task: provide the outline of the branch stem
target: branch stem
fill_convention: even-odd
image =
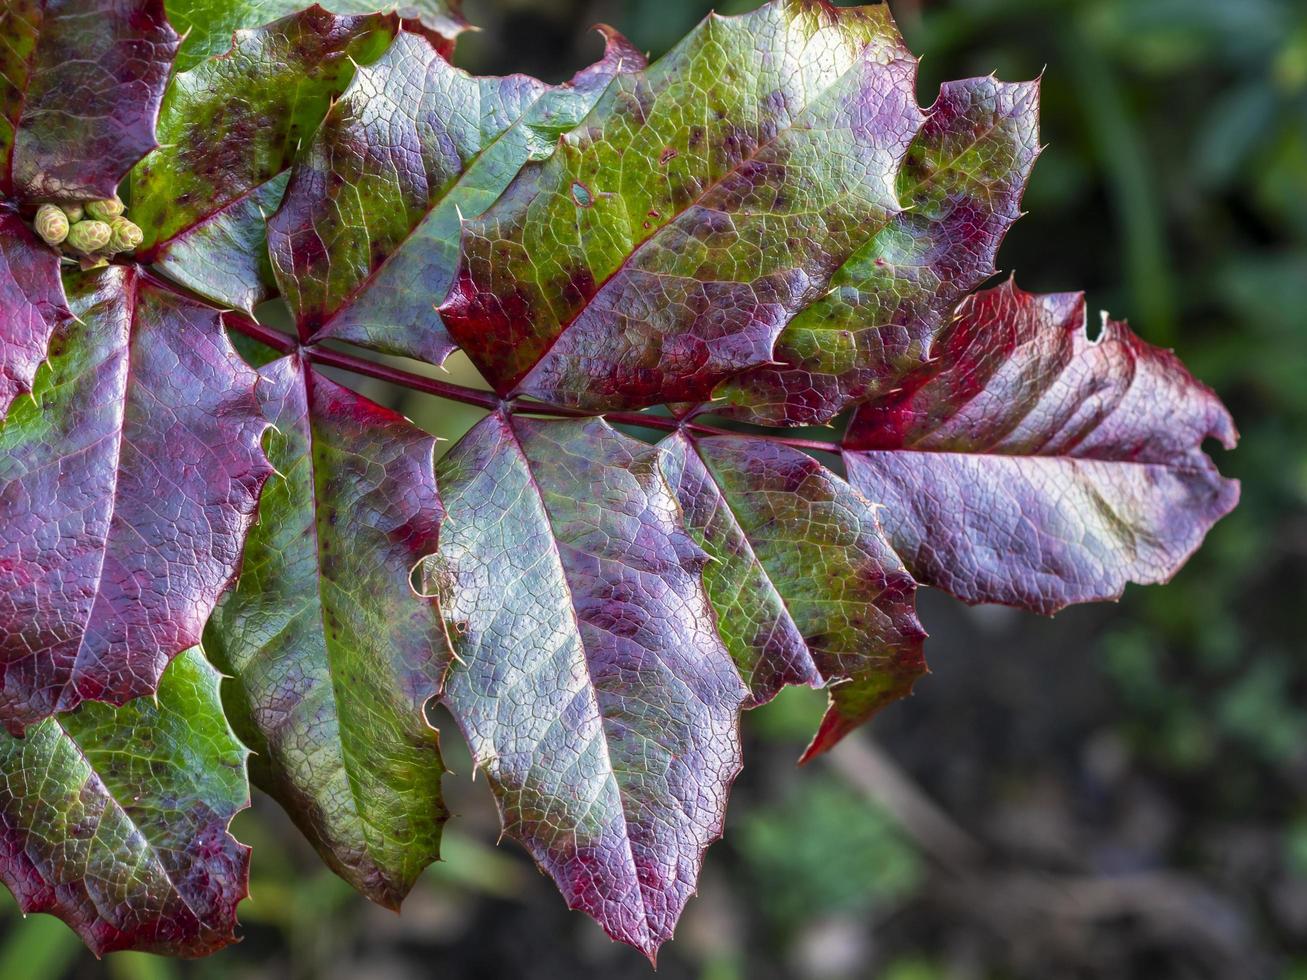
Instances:
[[[285,354],[297,354],[311,363],[336,368],[449,400],[482,408],[488,411],[505,410],[513,413],[568,418],[597,417],[595,413],[576,408],[520,399],[505,399],[492,392],[431,378],[344,352],[313,345],[302,345],[293,337],[265,326],[242,314],[233,312],[225,315],[224,320],[228,327]],[[843,450],[838,444],[776,434],[745,433],[695,422],[641,412],[620,411],[601,414],[608,422],[667,432],[682,430],[701,436],[717,435],[753,438],[807,450],[838,454]]]

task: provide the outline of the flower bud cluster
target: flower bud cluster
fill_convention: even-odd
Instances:
[[[114,198],[77,203],[53,203],[40,205],[35,215],[34,230],[47,244],[86,259],[105,259],[112,254],[134,252],[141,244],[144,237],[141,228],[127,218],[123,202],[115,194]]]

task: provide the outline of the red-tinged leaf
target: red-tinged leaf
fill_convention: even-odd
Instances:
[[[679,432],[663,441],[665,471],[684,513],[687,530],[714,560],[705,568],[704,581],[723,638],[751,692],[751,706],[766,702],[785,684],[827,685],[831,706],[805,759],[825,750],[889,702],[906,695],[925,668],[921,649],[925,634],[914,611],[915,583],[883,536],[874,508],[862,495],[812,457],[792,448],[751,437],[711,437],[697,440]]]
[[[768,362],[778,334],[794,315],[824,293],[836,271],[896,214],[895,175],[922,117],[913,95],[916,63],[907,53],[885,7],[838,8],[822,0],[775,0],[752,13],[730,18],[713,16],[647,71],[618,76],[590,114],[544,162],[527,167],[485,215],[466,224],[458,276],[441,311],[453,336],[498,391],[597,410],[705,399],[716,384],[740,370]]]
[[[681,528],[678,505],[661,471],[658,450],[617,433],[602,421],[532,421],[495,414],[478,425],[438,465],[448,516],[442,535],[440,563],[448,580],[445,607],[459,660],[450,671],[444,697],[497,796],[506,832],[519,839],[558,884],[570,905],[592,914],[609,934],[654,956],[694,890],[704,848],[720,835],[728,788],[739,767],[738,713],[746,693],[715,628],[700,576],[706,558]]]
[[[438,694],[450,654],[436,602],[414,595],[409,575],[420,560],[435,552],[442,512],[433,471],[435,440],[399,416],[331,382],[291,357],[264,367],[262,392],[272,433],[268,455],[282,477],[269,482],[260,504],[260,521],[250,533],[239,583],[217,608],[205,634],[205,648],[228,677],[223,700],[240,736],[255,750],[251,772],[256,782],[279,801],[334,870],[371,899],[396,909],[422,869],[436,859],[446,810],[441,795],[442,764],[437,732],[424,721],[424,704]]]
[[[360,70],[349,90],[329,113],[312,145],[295,168],[283,207],[269,224],[269,241],[277,280],[296,315],[302,339],[342,339],[381,351],[442,363],[454,346],[435,307],[447,290],[457,258],[460,216],[480,214],[525,162],[551,150],[557,135],[579,121],[614,74],[643,64],[643,58],[621,37],[606,30],[607,49],[604,58],[564,86],[551,87],[528,77],[477,78],[451,66],[423,37],[403,33],[374,66]]]
[[[0,195],[26,202],[49,200],[82,200],[111,197],[127,171],[156,145],[155,122],[179,39],[165,18],[162,0],[8,0],[0,12]]]
[[[851,258],[832,279],[827,293],[796,316],[778,339],[774,356],[783,366],[757,368],[723,384],[705,411],[763,424],[808,425],[826,423],[851,404],[897,386],[907,373],[920,368],[936,337],[963,296],[994,274],[997,248],[1019,214],[1019,201],[1038,153],[1038,83],[1005,84],[990,77],[945,83],[898,176],[898,197],[905,210]]]
[[[1238,436],[1228,413],[1210,390],[1193,379],[1172,353],[1145,344],[1123,324],[1105,319],[1100,338],[1087,338],[1082,295],[1031,295],[1009,283],[971,298],[935,346],[932,370],[903,389],[861,409],[848,431],[846,461],[851,482],[884,508],[881,516],[891,540],[917,578],[970,602],[1002,602],[1051,613],[1070,603],[1116,598],[1128,582],[1153,583],[1167,580],[1199,544],[1209,528],[1238,502],[1238,483],[1222,478],[1201,447],[1211,437],[1232,448]]]
[[[227,832],[232,817],[249,804],[245,750],[223,718],[218,691],[219,677],[194,647],[177,656],[160,678],[157,699],[142,698],[118,708],[92,703],[34,726],[22,739],[0,732],[0,876],[25,913],[48,912],[59,917],[75,930],[97,956],[120,949],[184,956],[205,956],[235,941],[236,907],[246,896],[249,850]]]
[[[230,49],[175,77],[163,101],[158,128],[161,146],[139,163],[132,174],[132,218],[146,234],[137,258],[158,266],[181,283],[222,304],[248,311],[271,294],[271,272],[266,259],[266,219],[277,209],[288,178],[284,175],[301,143],[310,140],[334,99],[344,91],[357,65],[371,63],[385,51],[401,26],[396,15],[338,17],[316,6],[255,30],[240,31]]]
[[[68,316],[57,253],[37,241],[17,214],[0,212],[0,422],[15,398],[30,391],[38,369],[45,359],[50,336]]]
[[[214,55],[220,55],[230,47],[234,32],[257,28],[289,15],[300,12],[307,4],[302,0],[165,0],[169,18],[184,38],[176,63],[176,72],[187,71]],[[378,11],[394,13],[408,21],[410,29],[426,33],[444,57],[452,57],[457,36],[472,28],[462,15],[460,0],[320,0],[319,8],[340,15],[374,14]]]
[[[72,275],[67,285],[74,318],[63,325],[52,338],[48,362],[38,373],[31,398],[16,401],[0,429],[0,721],[15,734],[55,712],[68,711],[87,699],[118,703],[150,693],[171,656],[198,642],[204,622],[234,574],[268,466],[259,444],[265,426],[254,390],[255,374],[242,364],[222,332],[218,313],[146,280],[130,266],[112,266],[94,273]]]

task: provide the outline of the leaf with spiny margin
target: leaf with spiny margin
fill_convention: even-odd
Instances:
[[[740,767],[738,713],[747,693],[716,631],[700,574],[707,558],[686,534],[655,448],[618,433],[601,420],[539,421],[495,413],[477,425],[437,466],[447,511],[438,564],[445,577],[445,610],[458,659],[450,671],[442,700],[456,719],[498,799],[505,832],[519,839],[558,884],[570,906],[589,912],[611,936],[655,956],[694,889],[705,847],[720,835],[729,786]]]
[[[886,704],[907,694],[925,668],[921,647],[926,636],[914,612],[915,583],[885,539],[874,508],[861,494],[814,458],[784,445],[746,436],[696,438],[677,432],[663,441],[665,471],[682,509],[687,530],[714,560],[705,568],[704,582],[722,636],[750,690],[752,707],[767,702],[784,684],[826,685],[831,704],[805,759],[824,751]]]
[[[245,750],[224,719],[218,692],[219,677],[195,647],[176,656],[159,680],[157,698],[140,698],[118,708],[90,702],[63,716],[46,719],[21,738],[0,732],[0,879],[12,891],[24,913],[44,912],[56,915],[74,929],[97,956],[122,949],[185,956],[205,956],[235,941],[236,907],[246,897],[249,850],[227,832],[232,816],[249,805]]]
[[[301,0],[166,0],[167,13],[174,26],[186,36],[176,59],[176,71],[183,72],[213,56],[221,54],[230,48],[234,32],[260,27],[299,11],[307,5]],[[452,57],[456,37],[471,28],[462,15],[460,0],[323,0],[319,7],[336,14],[351,15],[394,13],[411,22],[412,29],[420,29],[431,37],[443,56]]]
[[[7,0],[0,10],[0,195],[27,203],[51,200],[77,201],[111,197],[127,171],[156,145],[155,121],[179,40],[165,18],[162,0]]]
[[[60,262],[58,254],[38,241],[17,214],[0,211],[0,423],[16,397],[30,391],[38,369],[45,359],[51,334],[69,317],[60,272]]]
[[[344,340],[380,351],[441,363],[454,347],[435,307],[447,291],[458,256],[461,217],[478,214],[494,200],[526,161],[551,152],[558,135],[581,119],[614,75],[644,65],[644,58],[616,33],[603,28],[607,44],[604,57],[563,86],[550,86],[529,77],[478,78],[452,66],[421,37],[404,33],[374,66],[360,70],[351,87],[328,115],[311,146],[296,165],[283,206],[269,224],[269,238],[274,271],[305,338]]]
[[[465,225],[461,262],[441,312],[452,335],[497,391],[597,411],[703,399],[727,376],[770,361],[776,338],[790,319],[827,290],[831,276],[898,211],[894,177],[923,116],[913,96],[916,67],[883,5],[840,9],[822,0],[775,0],[751,13],[727,18],[714,15],[646,71],[618,76],[590,114],[544,162],[526,167],[492,208]]]
[[[1071,603],[1115,598],[1129,581],[1153,583],[1168,580],[1199,544],[1211,526],[1237,504],[1239,483],[1222,478],[1201,445],[1211,437],[1231,449],[1238,437],[1229,414],[1212,392],[1194,379],[1171,352],[1147,345],[1122,324],[1105,319],[1101,337],[1088,340],[1082,294],[1033,295],[1008,283],[970,298],[932,350],[931,366],[903,389],[859,409],[847,433],[845,458],[851,482],[880,505],[888,536],[916,578],[969,602],[999,602],[1051,613]]]
[[[65,284],[73,315],[52,337],[48,361],[37,373],[31,397],[15,402],[0,429],[0,723],[16,734],[55,712],[69,711],[86,699],[118,703],[151,693],[169,658],[198,642],[207,617],[234,575],[264,480],[270,471],[259,442],[266,427],[255,392],[256,374],[242,363],[224,336],[219,313],[147,279],[133,266],[111,266],[93,273],[71,273]]]
[[[340,18],[316,6],[255,30],[239,32],[232,47],[174,78],[163,101],[157,130],[161,146],[139,163],[131,174],[132,218],[146,234],[137,254],[141,261],[157,265],[177,281],[224,305],[248,311],[273,293],[266,246],[266,220],[278,207],[294,155],[314,134],[334,99],[344,91],[357,65],[371,63],[385,51],[400,28],[399,17],[376,14]]]
[[[1001,240],[1019,216],[1020,199],[1038,154],[1038,82],[1007,84],[988,77],[945,83],[898,176],[898,197],[904,209],[841,268],[830,282],[828,292],[793,319],[776,342],[775,359],[782,364],[754,369],[724,383],[704,411],[761,424],[806,425],[826,423],[850,405],[897,386],[909,372],[919,369],[960,299],[996,272],[994,263]]]
[[[249,536],[240,581],[215,611],[205,635],[206,650],[227,676],[223,700],[238,732],[255,751],[251,772],[256,783],[279,801],[334,870],[371,899],[396,909],[424,867],[437,858],[445,809],[440,791],[443,768],[436,731],[425,722],[424,705],[437,694],[450,657],[436,602],[413,594],[409,572],[436,549],[442,512],[433,472],[435,440],[401,417],[345,389],[289,356],[263,367],[261,390],[270,424],[269,457],[282,476],[269,482],[260,505],[260,520]]]

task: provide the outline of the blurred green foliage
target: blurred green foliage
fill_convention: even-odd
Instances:
[[[862,796],[828,776],[812,773],[809,778],[792,782],[782,798],[762,807],[755,806],[739,819],[733,845],[744,856],[756,885],[759,904],[775,929],[783,933],[803,926],[807,921],[834,914],[869,915],[875,906],[893,906],[918,889],[922,879],[921,859],[903,837],[892,818]]]

